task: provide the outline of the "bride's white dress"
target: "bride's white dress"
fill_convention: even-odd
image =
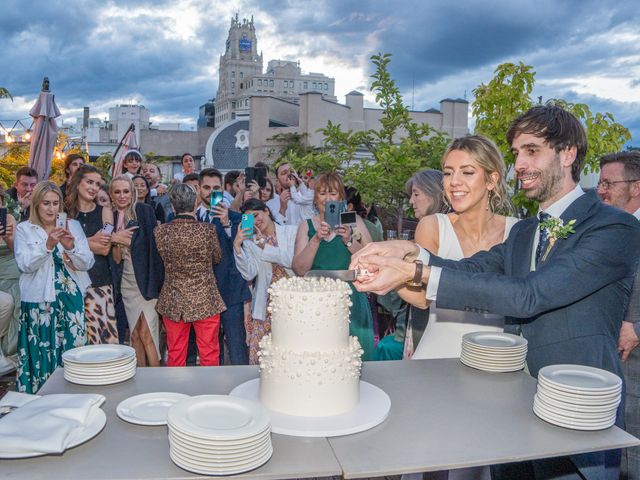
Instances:
[[[413,359],[454,358],[460,358],[462,336],[467,333],[477,331],[503,331],[504,317],[496,315],[457,311],[446,309],[439,309],[436,304],[431,304],[429,320],[424,333],[413,355]],[[455,260],[463,259],[464,255],[458,238],[447,214],[436,214],[439,231],[439,248],[437,254],[440,258]],[[507,217],[504,236],[504,241],[508,236],[509,232],[518,219],[513,217]]]

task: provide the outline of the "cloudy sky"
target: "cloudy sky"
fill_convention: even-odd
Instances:
[[[336,78],[336,94],[342,103],[347,92],[354,89],[367,93],[372,70],[369,57],[378,52],[393,53],[391,72],[402,90],[406,103],[418,110],[436,107],[442,98],[466,96],[471,102],[473,89],[480,83],[489,81],[496,66],[501,63],[523,61],[537,70],[535,95],[588,103],[596,111],[608,111],[633,132],[633,145],[640,146],[640,12],[636,0],[601,1],[579,0],[494,1],[374,0],[242,0],[232,1],[210,0],[37,0],[31,1],[3,0],[0,9],[0,86],[10,89],[15,101],[0,100],[0,120],[26,118],[45,75],[49,77],[65,122],[73,122],[85,105],[91,107],[91,115],[104,118],[109,107],[121,103],[141,103],[150,109],[153,123],[178,122],[187,128],[195,125],[199,105],[216,95],[219,56],[223,51],[231,17],[238,11],[240,18],[254,16],[258,38],[258,49],[263,51],[265,63],[271,59],[300,60],[303,71],[319,71]]]

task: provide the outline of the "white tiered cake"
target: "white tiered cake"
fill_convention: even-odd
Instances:
[[[359,401],[359,382],[362,350],[356,337],[349,337],[350,287],[342,281],[323,278],[292,278],[280,280],[270,288],[272,333],[264,337],[260,343],[260,400],[269,409],[290,415],[311,417],[330,416],[345,413],[356,407]]]

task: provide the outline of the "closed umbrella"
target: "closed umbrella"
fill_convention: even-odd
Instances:
[[[34,119],[34,124],[30,147],[29,166],[36,170],[39,180],[44,180],[48,178],[51,170],[51,166],[54,147],[56,143],[58,129],[55,118],[61,115],[59,110],[54,101],[54,94],[49,91],[49,81],[46,76],[43,81],[43,87],[35,104],[32,108],[29,113]]]
[[[132,123],[123,137],[115,151],[112,166],[112,178],[121,174],[123,170],[123,165],[124,159],[128,152],[132,150],[138,151],[138,144],[135,132],[135,125]]]

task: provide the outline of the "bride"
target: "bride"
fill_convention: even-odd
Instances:
[[[449,145],[442,159],[443,183],[445,199],[453,211],[447,214],[438,213],[422,218],[417,227],[415,237],[416,243],[442,258],[456,260],[472,256],[479,251],[488,250],[506,239],[512,226],[517,222],[517,218],[502,215],[513,211],[508,197],[505,179],[505,165],[501,155],[494,143],[482,136],[468,136],[456,139]],[[462,335],[468,332],[482,330],[502,331],[504,317],[440,309],[432,305],[430,318],[425,332],[412,358],[451,358],[460,356]],[[399,292],[404,299],[413,304],[422,295],[420,303],[424,303],[424,295],[403,287]]]

